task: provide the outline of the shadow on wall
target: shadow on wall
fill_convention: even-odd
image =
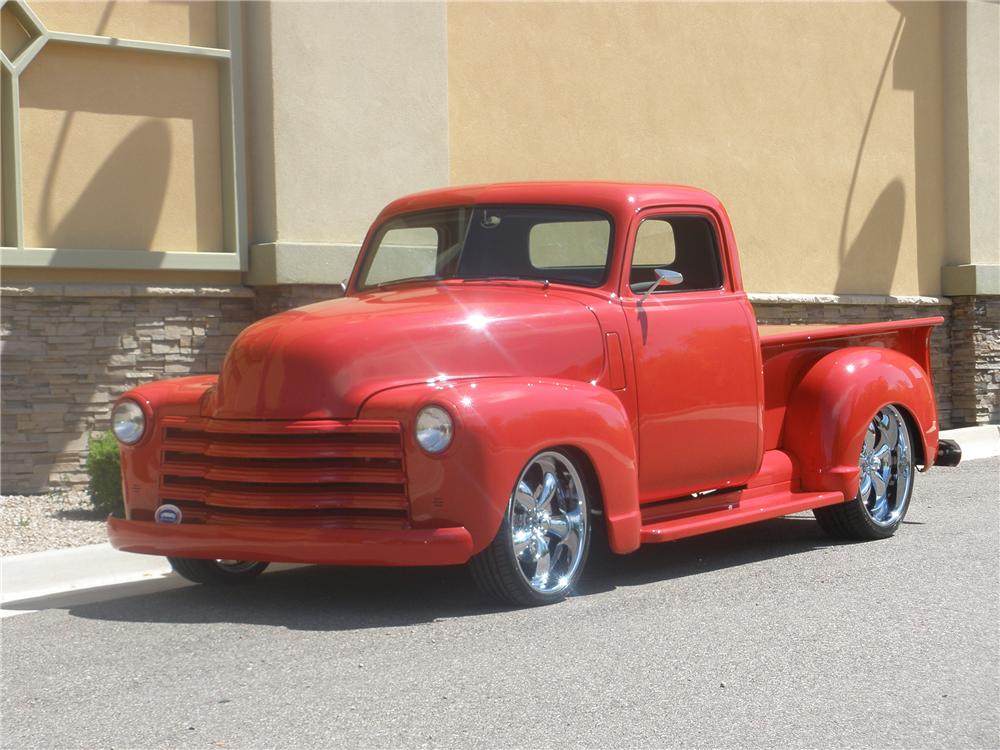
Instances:
[[[889,293],[898,263],[904,225],[906,198],[905,187],[901,179],[896,178],[887,185],[876,200],[846,254],[841,250],[841,269],[835,285],[835,293]],[[856,278],[859,269],[864,269],[865,289],[858,289]],[[845,225],[847,212],[845,209]]]
[[[79,237],[79,227],[90,222],[95,215],[107,215],[109,211],[108,201],[113,195],[123,199],[120,204],[112,207],[115,212],[127,216],[127,220],[116,226],[109,226],[106,230],[109,235],[127,233],[121,240],[135,248],[149,249],[159,223],[167,188],[171,158],[171,144],[169,130],[162,120],[149,119],[136,127],[115,148],[88,183],[73,206],[48,234],[54,248],[74,248]],[[142,181],[135,180],[137,165],[141,165]],[[54,180],[56,169],[52,167],[49,184]],[[122,191],[122,185],[128,185],[128,192]]]
[[[927,52],[927,39],[939,39],[940,9],[931,3],[895,2],[893,6],[901,12],[872,98],[858,148],[844,210],[839,247],[842,269],[835,285],[836,293],[890,294],[896,273],[902,244],[907,199],[904,181],[898,175],[885,186],[872,206],[856,235],[848,243],[848,231],[852,210],[857,209],[855,193],[871,128],[888,72],[891,68],[894,89],[914,91],[914,193],[918,286],[921,294],[937,288],[943,239],[938,218],[941,214],[943,202],[940,156],[941,139],[939,70],[935,69],[936,56]],[[863,284],[857,282],[858,269],[863,269]]]
[[[892,2],[905,20],[903,34],[894,60],[893,81],[895,89],[913,91],[914,195],[918,282],[921,293],[939,289],[945,241],[943,147],[944,141],[942,68],[945,51],[939,49],[942,42],[942,3]]]
[[[222,184],[221,180],[218,65],[213,61],[119,49],[110,50],[49,42],[22,74],[21,103],[27,129],[35,131],[25,143],[25,216],[29,244],[68,249],[187,250],[219,250],[222,246]],[[79,152],[87,148],[110,152],[100,167]],[[75,208],[89,203],[92,210],[64,210],[75,188],[83,193]],[[107,4],[95,33],[103,35],[116,4]],[[95,175],[85,187],[77,187],[73,179],[85,175],[88,168]],[[162,226],[161,216],[169,191],[171,222]]]

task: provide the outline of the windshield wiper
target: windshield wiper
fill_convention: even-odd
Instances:
[[[540,279],[532,277],[524,277],[513,275],[483,275],[481,276],[474,276],[462,277],[461,281],[465,282],[486,281],[502,281],[506,280],[525,281],[536,281],[546,288],[550,285],[549,279]]]
[[[418,281],[439,281],[443,278],[435,275],[433,276],[420,275],[418,276],[407,277],[387,281],[376,284],[374,288],[379,289],[388,286],[404,283]]]

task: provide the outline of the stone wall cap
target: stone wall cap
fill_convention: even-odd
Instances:
[[[783,304],[863,305],[927,306],[948,306],[952,304],[950,299],[945,297],[853,294],[774,293],[748,293],[748,297],[751,302]]]
[[[0,285],[0,296],[12,296],[63,297],[68,298],[85,297],[89,298],[100,297],[116,298],[125,297],[160,297],[177,298],[181,297],[240,298],[251,298],[255,295],[251,288],[240,286],[163,286],[120,284],[54,284],[41,283],[26,285]]]
[[[170,286],[133,286],[133,296],[196,297],[221,297],[250,298],[254,297],[254,291],[248,287],[236,286],[225,286],[221,287],[207,286],[190,287]]]

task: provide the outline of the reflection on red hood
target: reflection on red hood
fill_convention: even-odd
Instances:
[[[488,287],[478,284],[447,284],[385,291],[318,303],[269,317],[248,327],[237,337],[225,359],[215,395],[213,417],[225,419],[354,418],[365,400],[379,390],[441,377],[537,376],[586,381],[598,378],[603,364],[603,345],[596,317],[581,303],[535,286]]]

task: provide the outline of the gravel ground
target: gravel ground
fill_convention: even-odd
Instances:
[[[107,542],[104,524],[105,515],[94,510],[85,491],[64,491],[41,495],[10,495],[0,496],[0,555],[14,555]]]

